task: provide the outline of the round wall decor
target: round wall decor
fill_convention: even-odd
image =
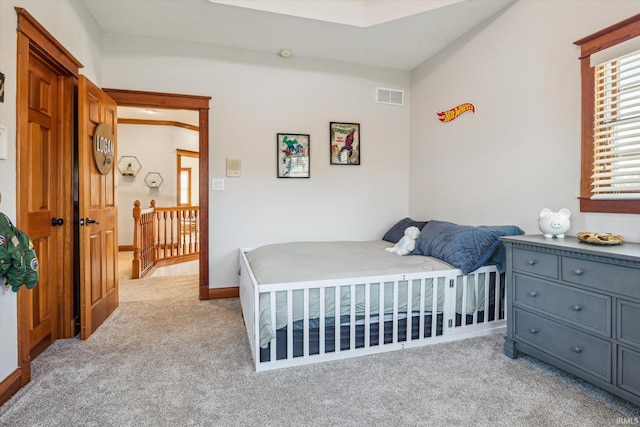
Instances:
[[[98,171],[103,175],[107,174],[112,170],[115,150],[115,141],[110,126],[106,123],[99,123],[94,131],[93,142],[93,150],[94,158]]]

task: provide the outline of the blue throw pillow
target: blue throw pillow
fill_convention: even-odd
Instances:
[[[396,244],[404,235],[404,231],[409,227],[414,226],[422,230],[425,225],[427,221],[422,222],[418,221],[415,221],[408,217],[401,220],[390,228],[384,235],[382,239],[391,243]]]
[[[467,274],[483,265],[493,254],[500,243],[498,239],[505,231],[494,230],[482,227],[460,225],[448,222],[431,220],[422,230],[420,235],[416,241],[416,249],[413,253],[427,256],[431,256],[442,260],[461,270],[463,274]]]
[[[503,243],[499,242],[498,246],[490,257],[486,262],[485,265],[495,265],[497,268],[499,273],[504,273],[506,270],[506,250]],[[481,228],[502,232],[504,236],[521,235],[525,234],[523,230],[514,225],[498,225],[496,226],[481,226]]]

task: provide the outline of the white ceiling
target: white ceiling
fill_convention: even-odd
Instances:
[[[308,0],[252,1],[234,0],[217,2],[205,0],[82,0],[104,32],[214,45],[278,54],[282,48],[290,49],[295,57],[314,58],[404,70],[411,70],[447,45],[506,7],[515,0]]]
[[[295,57],[305,57],[404,70],[411,70],[447,45],[506,7],[515,0],[82,0],[104,33],[122,34],[251,50],[278,55],[282,48],[290,49]],[[171,120],[198,125],[198,112],[155,109],[151,112],[147,109],[118,107],[118,117],[157,120]]]

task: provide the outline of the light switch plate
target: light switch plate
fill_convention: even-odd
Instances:
[[[213,178],[212,181],[212,190],[217,191],[225,190],[224,189],[224,179],[219,179]]]
[[[0,159],[8,159],[8,135],[7,137],[8,132],[7,127],[3,125],[0,125]]]

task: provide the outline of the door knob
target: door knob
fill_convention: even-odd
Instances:
[[[51,219],[51,227],[60,226],[64,224],[64,220],[61,218],[55,218],[55,217]]]

